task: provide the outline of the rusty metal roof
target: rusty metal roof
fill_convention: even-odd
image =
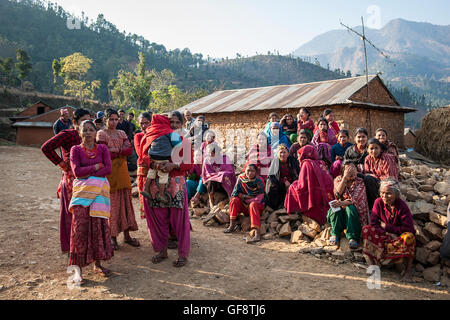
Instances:
[[[346,104],[352,104],[350,97],[366,85],[366,76],[356,77],[318,82],[255,88],[218,91],[191,103],[177,110],[181,112],[187,109],[194,114],[202,114],[228,112],[235,112],[278,109],[285,108],[285,109]],[[379,76],[374,75],[369,75],[369,83]],[[399,111],[404,110],[397,105],[392,107]],[[404,112],[412,112],[405,109]]]

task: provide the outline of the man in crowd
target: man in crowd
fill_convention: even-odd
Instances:
[[[188,110],[187,109],[184,111],[184,115],[186,122],[185,127],[187,131],[190,131],[191,127],[192,127],[195,121],[196,120],[192,117],[192,113]]]
[[[132,136],[131,132],[131,128],[130,123],[126,120],[125,119],[125,111],[121,109],[121,110],[118,111],[119,117],[119,121],[116,128],[117,130],[121,130],[125,132],[127,136],[131,143],[130,135],[131,136]]]
[[[68,109],[61,109],[60,112],[61,115],[59,119],[54,123],[53,128],[54,134],[56,135],[60,132],[64,130],[70,129],[72,126],[72,121],[71,121]]]

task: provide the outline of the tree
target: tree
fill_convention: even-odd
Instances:
[[[91,82],[86,80],[87,75],[91,67],[93,60],[86,57],[78,52],[69,56],[53,61],[52,66],[55,80],[60,76],[63,80],[64,94],[81,99],[81,106],[86,98],[94,98],[94,91],[100,87],[101,83],[98,79]]]
[[[21,87],[23,90],[23,84],[25,80],[26,79],[27,79],[32,69],[32,65],[30,61],[30,57],[28,56],[27,52],[21,49],[17,50],[16,58],[17,62],[15,65],[17,72],[17,77],[20,79],[21,83]]]
[[[5,91],[8,86],[12,86],[14,83],[15,78],[14,73],[14,60],[11,58],[7,58],[1,59],[0,57],[0,82],[3,86],[3,91],[4,89]]]

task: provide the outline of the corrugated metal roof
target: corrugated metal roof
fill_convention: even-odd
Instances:
[[[223,112],[231,112],[261,110],[267,110],[285,108],[289,109],[293,108],[348,104],[352,102],[348,99],[355,93],[366,85],[366,76],[357,77],[325,81],[319,82],[256,88],[219,91],[193,102],[177,110],[181,112],[187,109],[194,114],[203,114]],[[375,75],[370,75],[369,82],[379,77]],[[396,110],[399,110],[399,106],[395,106]]]

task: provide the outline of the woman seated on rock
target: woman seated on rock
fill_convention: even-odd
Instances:
[[[273,158],[272,150],[271,146],[267,144],[267,137],[264,132],[260,132],[257,137],[256,144],[252,145],[247,156],[247,160],[244,166],[243,171],[244,172],[249,163],[254,163],[257,167],[257,173],[264,181],[267,179],[269,168]]]
[[[365,160],[364,172],[373,176],[380,180],[383,180],[387,178],[392,177],[397,180],[399,176],[399,170],[395,160],[394,156],[384,151],[382,144],[378,140],[373,138],[369,140],[368,145],[368,156]]]
[[[382,128],[380,128],[376,130],[375,138],[378,139],[383,146],[384,151],[394,156],[396,163],[399,163],[399,155],[398,148],[395,143],[391,142],[393,141],[388,140],[388,135],[386,130]]]
[[[217,191],[224,190],[230,199],[236,181],[236,177],[233,166],[227,155],[223,154],[220,147],[215,143],[206,146],[206,154],[203,160],[202,172],[201,176],[202,182],[206,187],[208,195],[210,208],[214,208],[214,195]]]
[[[359,173],[364,173],[364,161],[368,154],[367,151],[368,133],[365,128],[358,128],[355,132],[354,140],[355,144],[346,150],[344,156],[344,160],[352,160],[356,165]]]
[[[291,114],[287,114],[281,119],[280,123],[282,130],[282,131],[289,139],[291,143],[292,144],[296,142],[297,140],[297,122]]]
[[[412,215],[406,203],[400,199],[400,190],[398,182],[394,178],[389,178],[381,182],[380,192],[381,198],[377,199],[371,213],[370,221],[370,225],[363,227],[362,233],[363,241],[363,253],[367,261],[368,265],[380,265],[384,262],[392,261],[398,266],[404,266],[404,259],[406,259],[406,267],[403,272],[403,280],[412,281],[411,274],[416,245],[415,232]]]
[[[359,246],[358,243],[360,239],[362,226],[367,225],[369,216],[369,210],[364,182],[363,180],[357,176],[357,170],[355,164],[348,160],[343,163],[342,170],[342,174],[337,177],[334,182],[334,193],[337,201],[332,206],[341,210],[337,211],[329,210],[327,218],[328,223],[332,225],[331,236],[329,243],[333,246],[339,244],[339,238],[343,231],[346,230],[346,236],[349,241],[349,247],[354,250]]]
[[[281,133],[281,128],[280,123],[275,122],[271,124],[270,130],[270,134],[268,137],[268,144],[271,145],[272,150],[275,150],[278,146],[279,145],[283,144],[290,148],[291,144],[291,143],[288,137],[282,132]]]
[[[308,217],[314,220],[321,225],[325,224],[330,201],[334,200],[333,191],[333,180],[325,163],[319,157],[316,148],[310,146],[306,146],[299,150],[300,173],[298,178],[289,188],[285,198],[285,207],[288,214],[299,212]]]
[[[264,129],[264,133],[268,136],[270,135],[270,131],[271,125],[272,123],[279,122],[280,120],[278,115],[276,114],[278,113],[271,113],[268,118],[268,122],[265,127]]]
[[[314,136],[315,126],[314,121],[310,118],[311,114],[308,108],[301,108],[297,116],[297,130],[298,132],[303,129],[307,130],[309,134],[310,138]]]
[[[264,209],[264,182],[261,178],[257,176],[257,168],[255,164],[248,164],[244,173],[239,176],[237,183],[233,191],[229,207],[230,225],[224,232],[227,233],[233,233],[236,229],[236,221],[239,214],[243,213],[250,216],[251,224],[251,228],[250,237],[246,239],[247,243],[252,243],[260,241],[260,218],[261,214]]]
[[[312,140],[312,144],[316,146],[319,154],[319,159],[324,161],[329,168],[331,165],[331,149],[337,142],[336,135],[333,130],[329,128],[328,121],[324,118],[320,118],[318,121],[318,129],[314,135]]]
[[[303,147],[307,145],[315,146],[310,142],[311,138],[307,130],[303,129],[299,131],[297,138],[297,142],[292,145],[289,152],[289,155],[294,157],[298,160],[298,151]]]
[[[346,150],[353,145],[349,142],[349,132],[346,130],[340,130],[338,136],[338,143],[331,147],[331,160],[332,164],[330,170],[331,175],[335,178],[339,175],[341,171],[341,167],[344,157]]]
[[[288,147],[282,144],[278,146],[275,152],[275,156],[271,164],[269,171],[269,175],[267,179],[265,191],[265,204],[275,210],[282,208],[287,190],[291,184],[298,179],[299,171],[300,170],[298,161],[293,157],[289,155]]]

